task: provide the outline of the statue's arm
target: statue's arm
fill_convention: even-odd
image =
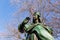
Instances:
[[[24,29],[27,31],[29,31],[33,29],[37,24],[28,24],[26,25],[25,25]]]

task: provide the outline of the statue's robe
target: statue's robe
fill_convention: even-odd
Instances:
[[[42,26],[39,22],[38,24],[32,24],[34,25],[26,24],[24,28],[26,32],[31,33],[37,34],[36,35],[38,39],[39,40],[54,40],[53,36],[43,27],[43,24]]]

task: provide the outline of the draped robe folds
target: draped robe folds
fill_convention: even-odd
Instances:
[[[26,24],[24,28],[26,32],[31,33],[37,34],[36,35],[38,39],[38,40],[42,39],[40,40],[54,40],[54,37],[43,27],[44,26],[39,23],[35,23],[37,24]]]

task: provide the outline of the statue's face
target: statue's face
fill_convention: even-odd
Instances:
[[[39,17],[36,15],[34,15],[33,18],[36,19]]]

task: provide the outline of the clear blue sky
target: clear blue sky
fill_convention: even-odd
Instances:
[[[5,30],[6,23],[9,22],[10,18],[11,20],[12,14],[12,13],[16,11],[17,8],[16,7],[12,7],[10,3],[10,0],[0,0],[0,32],[4,32]]]

